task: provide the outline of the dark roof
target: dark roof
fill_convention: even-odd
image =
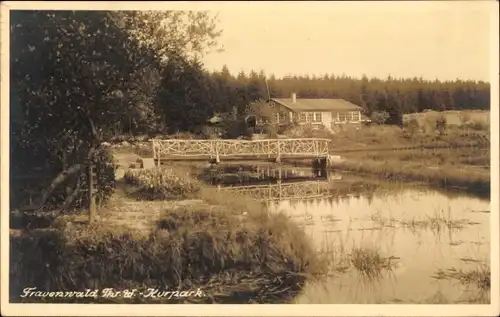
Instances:
[[[361,110],[362,108],[352,103],[342,99],[303,99],[297,98],[294,104],[290,98],[286,99],[276,98],[270,99],[292,110],[297,111],[336,111],[343,110],[347,111],[351,110],[352,111]]]

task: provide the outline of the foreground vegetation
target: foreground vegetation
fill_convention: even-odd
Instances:
[[[161,169],[140,173],[129,173],[127,177],[129,182],[162,194],[154,199],[179,198],[191,194],[204,203],[184,205],[174,208],[168,206],[160,207],[160,216],[150,231],[138,230],[133,223],[123,226],[104,221],[90,224],[80,224],[76,216],[63,216],[55,220],[49,228],[34,230],[18,236],[11,236],[11,282],[11,296],[16,300],[30,301],[18,298],[24,286],[37,287],[41,290],[68,290],[83,291],[88,288],[136,289],[145,291],[150,288],[185,291],[201,288],[204,297],[148,299],[101,298],[79,299],[94,302],[139,302],[264,303],[289,302],[299,293],[305,281],[325,273],[325,264],[316,254],[304,232],[283,214],[269,214],[264,205],[254,200],[232,193],[219,194],[216,189],[203,186],[190,186],[197,181],[187,181],[185,174]],[[101,214],[113,209],[125,214],[127,197],[122,197],[103,206]],[[48,298],[52,302],[75,302],[75,299]]]

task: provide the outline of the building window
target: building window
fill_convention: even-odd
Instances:
[[[312,112],[308,112],[307,115],[307,122],[313,122],[314,120],[314,113]]]
[[[304,122],[306,121],[306,113],[302,112],[301,112],[299,117],[299,121]]]
[[[346,122],[347,120],[347,116],[345,112],[339,112],[338,115],[338,121],[341,122]]]
[[[353,122],[359,122],[360,120],[360,116],[359,112],[355,111],[353,111],[348,113],[348,121]]]
[[[279,119],[281,123],[286,123],[288,121],[286,115],[288,114],[283,113],[279,113]]]
[[[322,113],[320,112],[316,112],[314,115],[314,122],[322,122]]]

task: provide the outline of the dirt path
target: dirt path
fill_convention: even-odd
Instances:
[[[106,207],[102,209],[100,213],[102,222],[117,225],[122,225],[132,229],[137,229],[146,233],[147,233],[154,229],[161,218],[162,213],[164,212],[173,210],[183,206],[191,206],[203,204],[203,202],[199,200],[167,201],[139,201],[117,194],[109,201]]]

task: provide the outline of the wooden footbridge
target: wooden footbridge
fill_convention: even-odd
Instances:
[[[155,165],[160,165],[163,160],[212,160],[218,163],[222,160],[232,159],[245,160],[252,160],[273,159],[277,162],[284,158],[322,159],[326,162],[329,152],[329,139],[309,138],[301,138],[297,139],[272,139],[250,140],[228,140],[224,139],[208,140],[181,140],[177,139],[165,140],[155,139],[151,140]]]
[[[284,183],[278,181],[277,184],[243,186],[236,186],[218,187],[218,191],[231,191],[251,196],[260,199],[268,201],[293,200],[294,199],[311,199],[324,197],[328,192],[330,187],[328,181],[311,181]]]

